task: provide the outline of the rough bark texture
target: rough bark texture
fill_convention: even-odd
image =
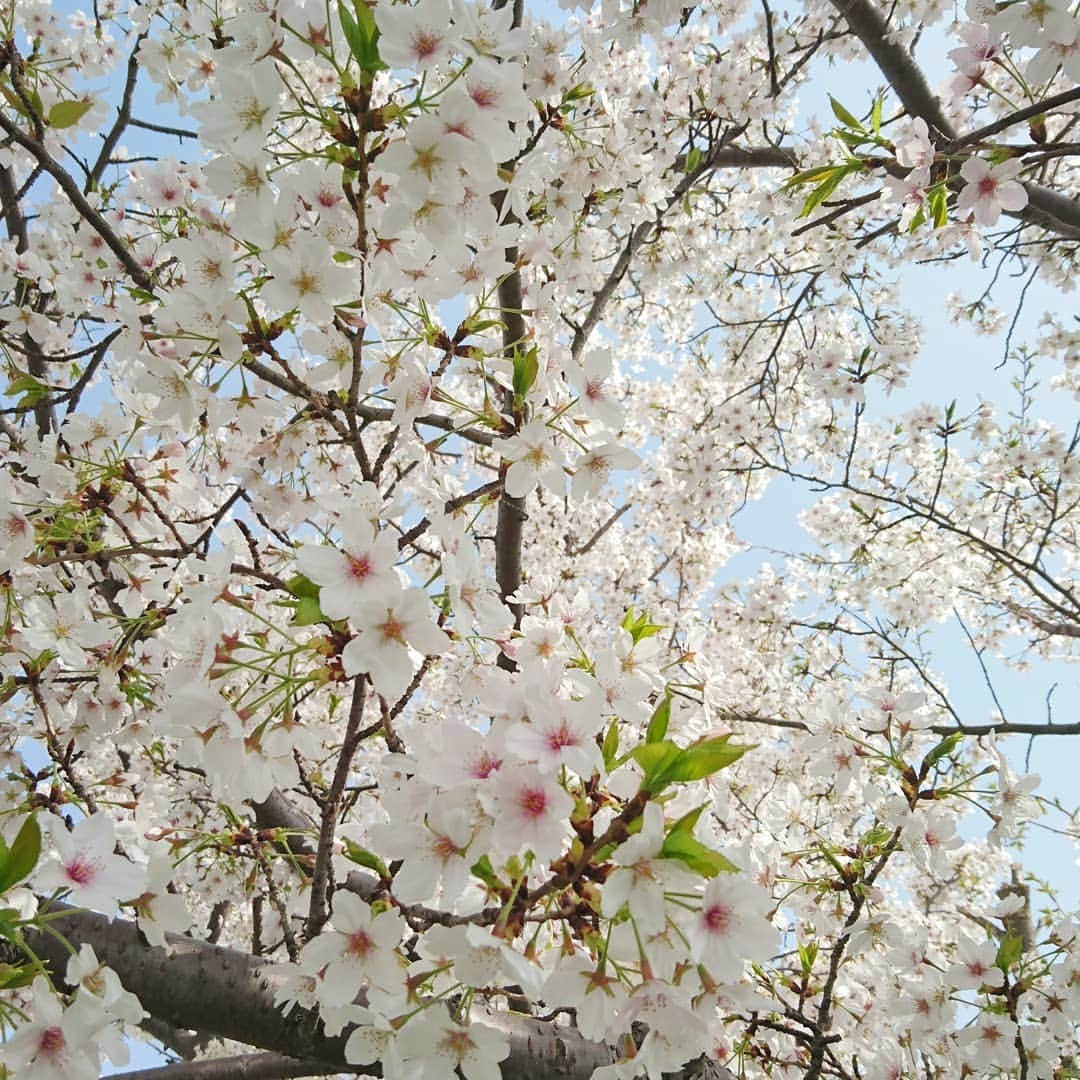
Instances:
[[[333,1068],[345,1066],[344,1048],[348,1033],[329,1038],[313,1013],[295,1009],[286,1017],[275,1004],[275,994],[287,971],[285,966],[240,952],[179,935],[167,935],[169,950],[148,946],[132,922],[60,907],[63,913],[49,923],[76,946],[90,943],[99,959],[114,969],[124,984],[153,1016],[176,1027],[226,1038],[296,1060],[296,1068],[303,1062],[321,1062]],[[586,1080],[595,1068],[612,1061],[611,1049],[584,1039],[575,1029],[518,1015],[482,1013],[477,1018],[509,1035],[512,1053],[502,1064],[503,1076],[517,1080]],[[31,945],[58,978],[65,969],[69,954],[64,944],[49,932],[30,935]],[[377,1066],[364,1071],[379,1076]],[[312,1075],[293,1072],[275,1075]],[[167,1075],[155,1069],[150,1075]],[[191,1067],[188,1062],[175,1069]]]

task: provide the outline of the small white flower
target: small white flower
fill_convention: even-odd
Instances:
[[[973,213],[976,222],[987,227],[996,224],[1002,211],[1016,212],[1024,208],[1028,201],[1027,192],[1016,179],[1023,165],[1019,159],[1010,158],[991,168],[984,159],[973,157],[965,161],[959,172],[966,182],[957,199],[957,211],[961,214]]]

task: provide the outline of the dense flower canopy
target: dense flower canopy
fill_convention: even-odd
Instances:
[[[931,654],[934,626],[962,627],[991,690],[997,667],[1076,658],[1080,431],[1039,418],[1075,406],[1080,339],[1073,320],[1047,310],[1035,341],[1005,340],[1019,401],[894,403],[936,348],[900,292],[925,261],[952,263],[987,291],[957,314],[993,333],[997,277],[1021,274],[1059,299],[1072,288],[1080,245],[1076,176],[1080,19],[1066,0],[877,5],[876,0],[808,0],[782,11],[746,0],[490,6],[470,0],[97,0],[89,14],[38,0],[0,0],[0,352],[8,379],[0,403],[0,786],[0,1067],[16,1080],[80,1080],[127,1061],[132,1039],[154,1039],[176,1076],[313,1075],[378,1067],[387,1079],[530,1076],[1052,1080],[1075,1075],[1080,1010],[1080,924],[1024,866],[1021,841],[1036,820],[1076,836],[1075,822],[1010,750],[1010,736],[1078,737],[1080,724],[968,715]],[[810,543],[733,578],[743,509],[781,484],[813,494],[799,520]],[[869,58],[882,88],[818,99],[831,69]],[[924,38],[948,60],[922,71]]]

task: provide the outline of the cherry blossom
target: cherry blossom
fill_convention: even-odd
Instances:
[[[420,589],[404,590],[384,602],[376,600],[368,601],[352,615],[357,634],[342,651],[342,662],[347,674],[368,673],[376,690],[386,698],[396,698],[405,691],[414,673],[410,649],[426,655],[438,655],[446,646],[449,640],[430,618],[430,602]]]
[[[960,213],[972,212],[979,225],[990,226],[996,224],[1002,211],[1016,212],[1027,206],[1028,197],[1022,185],[1015,180],[1022,168],[1022,163],[1014,157],[991,167],[982,158],[968,158],[961,168],[961,175],[967,183],[958,196],[957,208]]]
[[[142,892],[145,881],[145,872],[120,855],[114,854],[115,838],[113,823],[108,816],[98,813],[87,817],[77,823],[70,833],[58,822],[51,831],[54,848],[51,859],[42,865],[37,876],[37,886],[41,891],[64,890],[75,904],[115,914],[121,901],[134,899]]]

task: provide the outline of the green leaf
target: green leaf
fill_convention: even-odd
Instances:
[[[832,110],[837,119],[847,127],[860,132],[865,132],[862,123],[838,101],[830,95],[830,102]]]
[[[372,870],[385,880],[389,879],[390,875],[386,866],[376,855],[345,837],[344,841],[346,852],[346,856],[351,862]]]
[[[692,833],[702,812],[706,809],[707,803],[702,805],[689,812],[675,822],[669,830],[669,834],[678,831],[682,831]]]
[[[656,634],[663,628],[661,625],[652,623],[649,614],[644,611],[637,613],[634,608],[629,607],[620,623],[621,628],[628,632],[635,644]]]
[[[668,728],[671,710],[671,696],[668,692],[655,709],[649,722],[646,733],[646,743],[655,743],[664,739]]]
[[[875,135],[879,135],[881,127],[882,119],[883,104],[884,98],[880,94],[874,101],[871,114],[871,123],[872,129]]]
[[[538,373],[538,358],[537,349],[534,345],[526,351],[515,349],[513,357],[513,391],[515,399],[519,402],[523,402],[534,383]]]
[[[713,739],[705,740],[685,749],[668,740],[646,743],[635,748],[632,755],[642,768],[644,775],[642,784],[643,790],[655,794],[673,782],[689,782],[704,779],[737,760],[748,750],[754,748],[750,745],[733,745],[728,742],[728,735]]]
[[[808,977],[811,973],[819,951],[818,943],[814,942],[805,943],[801,943],[797,946],[800,964],[804,977]]]
[[[669,782],[674,781],[686,782],[704,779],[738,760],[747,750],[752,749],[752,745],[733,745],[728,742],[729,735],[703,741],[681,751],[677,759],[672,765],[666,778]]]
[[[3,866],[0,872],[0,893],[5,892],[30,874],[37,862],[41,851],[41,834],[35,815],[29,815],[23,823],[10,848],[3,852]]]
[[[946,191],[943,185],[930,190],[928,197],[928,203],[935,230],[948,224],[948,212],[947,208],[948,200]]]
[[[365,42],[355,18],[343,0],[339,0],[338,5],[339,16],[347,43],[353,56],[359,60],[365,48]]]
[[[0,90],[10,105],[21,115],[28,119],[32,117],[21,97],[6,85],[0,84]],[[36,89],[30,88],[24,91],[32,109],[34,117],[41,118],[43,114],[43,104],[39,94]]]
[[[922,765],[923,777],[941,759],[951,754],[962,741],[964,737],[963,733],[958,731],[942,738],[927,754]]]
[[[294,603],[295,614],[292,620],[292,625],[299,626],[307,626],[316,624],[326,621],[327,617],[322,610],[318,598],[303,597]]]
[[[380,57],[377,44],[379,32],[372,13],[363,0],[355,0],[351,12],[343,0],[338,1],[338,11],[344,33],[352,55],[364,73],[368,82],[375,72],[386,69],[386,65]]]
[[[1024,945],[1022,935],[1010,929],[1000,943],[995,960],[995,966],[999,968],[1004,972],[1019,961],[1024,951]]]
[[[34,405],[42,398],[48,395],[49,388],[44,384],[29,374],[21,374],[9,382],[4,392],[4,396],[14,396],[21,395],[20,406],[25,408]]]
[[[926,221],[926,217],[925,208],[920,207],[912,217],[908,225],[907,232],[909,234],[916,232]]]
[[[847,164],[834,167],[831,173],[806,199],[798,217],[802,218],[808,216],[834,192],[850,171]]]
[[[816,167],[797,173],[786,181],[783,186],[788,189],[809,184],[834,171],[838,167],[834,165],[825,165]]]
[[[73,126],[86,114],[93,105],[93,101],[73,100],[58,101],[50,108],[47,120],[49,126],[54,128],[61,129]]]
[[[613,720],[605,736],[602,746],[602,754],[605,770],[611,771],[614,762],[618,756],[619,746],[619,739],[618,722]]]
[[[702,150],[698,147],[694,146],[690,150],[686,158],[686,172],[691,175],[699,166],[703,158]]]
[[[286,586],[292,595],[299,598],[311,598],[318,599],[321,587],[302,574],[297,574],[286,583]]]
[[[673,831],[665,839],[660,852],[662,857],[677,859],[686,864],[689,868],[705,877],[711,878],[722,872],[738,872],[738,867],[725,857],[696,839],[691,832],[684,830]]]
[[[37,974],[36,969],[30,964],[17,966],[0,962],[0,989],[8,990],[23,987],[30,985]]]
[[[644,774],[642,784],[644,790],[655,793],[669,782],[666,778],[666,772],[683,751],[670,740],[640,745],[633,750],[632,755],[642,769]]]
[[[485,854],[475,863],[471,866],[471,873],[478,878],[491,889],[496,889],[500,887],[501,881],[496,874],[488,856]]]

